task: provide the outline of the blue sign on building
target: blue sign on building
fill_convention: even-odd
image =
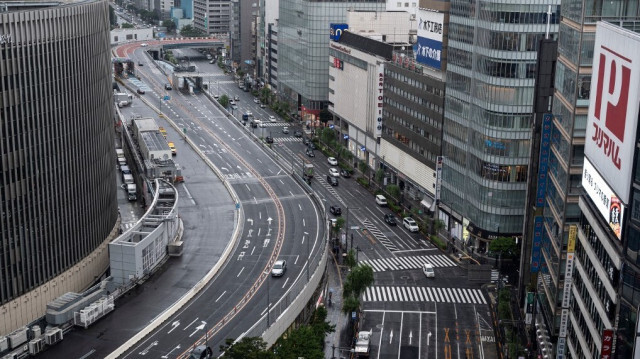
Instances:
[[[540,149],[538,176],[538,181],[536,193],[536,207],[540,208],[544,206],[544,200],[546,192],[547,178],[547,173],[549,165],[550,144],[551,140],[552,115],[548,113],[543,115]]]
[[[440,41],[422,37],[418,37],[417,43],[414,47],[417,62],[437,69],[441,69],[442,42]]]
[[[531,260],[530,273],[536,273],[540,270],[541,260],[541,250],[543,231],[543,216],[536,216],[534,219],[534,230],[532,248]]]
[[[331,25],[330,23],[330,39],[333,41],[339,41],[343,31],[348,29],[348,24],[343,23],[341,24],[336,24],[332,23]]]

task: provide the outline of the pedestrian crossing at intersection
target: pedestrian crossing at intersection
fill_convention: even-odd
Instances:
[[[372,267],[374,272],[380,272],[388,270],[401,270],[421,268],[423,263],[429,263],[436,267],[447,267],[456,266],[455,262],[445,255],[426,255],[422,256],[411,256],[391,258],[384,258],[360,261],[360,263],[368,265]]]
[[[363,302],[433,302],[448,303],[471,304],[487,304],[487,303],[480,289],[456,288],[415,287],[408,287],[404,286],[400,287],[390,286],[374,286],[367,288],[363,295]]]
[[[275,137],[273,138],[274,142],[302,142],[302,138],[294,137],[283,137],[277,138],[279,137]]]
[[[371,222],[366,218],[363,222],[364,227],[384,246],[391,252],[397,251],[399,250],[395,244]]]

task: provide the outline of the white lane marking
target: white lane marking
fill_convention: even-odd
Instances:
[[[297,255],[295,261],[294,260],[294,265],[297,264],[298,258],[299,260],[299,255]]]
[[[183,331],[186,330],[200,318],[197,318],[195,319],[184,328]]]
[[[285,282],[282,287],[284,289],[286,286],[289,280],[289,279],[288,277],[285,281]]]
[[[245,267],[242,267],[242,268],[237,275],[237,277],[239,277],[243,271]]]
[[[217,302],[226,294],[226,290],[214,301]],[[244,267],[243,268],[244,270]]]

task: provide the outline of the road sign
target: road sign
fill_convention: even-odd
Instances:
[[[360,227],[356,225],[357,226],[351,226],[350,229],[355,230],[359,230],[360,228]]]

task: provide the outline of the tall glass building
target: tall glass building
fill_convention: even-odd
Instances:
[[[0,169],[0,335],[8,333],[44,315],[47,302],[67,292],[83,291],[108,269],[108,242],[118,235],[118,213],[114,135],[114,107],[112,89],[109,5],[106,0],[82,0],[63,3],[3,2],[0,15],[0,155],[2,159]]]
[[[499,237],[520,235],[522,230],[528,171],[537,50],[541,39],[545,37],[549,20],[549,33],[555,34],[558,28],[560,0],[535,2],[520,0],[508,1],[474,1],[452,0],[449,20],[447,81],[443,143],[444,168],[441,201],[454,212],[462,216],[462,223],[453,223],[464,227],[463,240],[483,252],[489,240]],[[546,14],[551,4],[551,16]]]
[[[558,335],[560,326],[562,293],[565,283],[565,273],[568,241],[570,229],[575,227],[584,232],[597,256],[577,255],[578,259],[589,259],[605,269],[612,260],[620,261],[618,251],[605,255],[599,249],[611,241],[605,240],[605,235],[592,235],[585,223],[586,210],[581,211],[579,198],[582,188],[581,183],[584,160],[584,149],[587,114],[591,96],[590,91],[596,22],[603,20],[637,32],[640,28],[640,13],[638,1],[611,1],[597,2],[581,0],[563,0],[561,6],[562,19],[559,29],[558,57],[555,80],[555,94],[553,102],[553,118],[544,210],[544,221],[541,250],[541,271],[538,280],[538,296],[542,312],[552,334]],[[640,299],[636,300],[632,291],[628,299],[620,302],[620,320],[635,322],[635,309],[640,303]],[[570,339],[590,334],[586,330],[582,333],[574,332],[573,325],[569,329],[568,344],[573,344],[576,352],[589,353],[578,348],[593,348],[599,344],[597,340],[588,342]],[[640,270],[635,263],[624,267],[624,278],[635,287],[640,283]],[[596,283],[598,292],[608,280],[613,282],[615,288],[618,278],[607,274],[602,281],[594,276],[587,281],[577,278],[576,291],[580,293],[582,281]],[[596,304],[587,308],[609,307],[604,295],[599,292],[588,297]],[[632,339],[618,337],[617,341],[626,354],[617,357],[629,357]],[[597,330],[602,329],[602,322],[596,320]],[[636,247],[636,241],[629,241],[628,246]],[[592,318],[605,317],[601,312]],[[574,303],[580,302],[576,296]],[[576,317],[587,318],[583,314]]]
[[[293,109],[302,106],[308,111],[317,113],[324,108],[328,99],[329,77],[329,31],[331,23],[346,23],[347,10],[385,11],[385,0],[353,0],[349,1],[317,0],[280,0],[279,6],[278,41],[278,67],[279,93],[293,105]]]

